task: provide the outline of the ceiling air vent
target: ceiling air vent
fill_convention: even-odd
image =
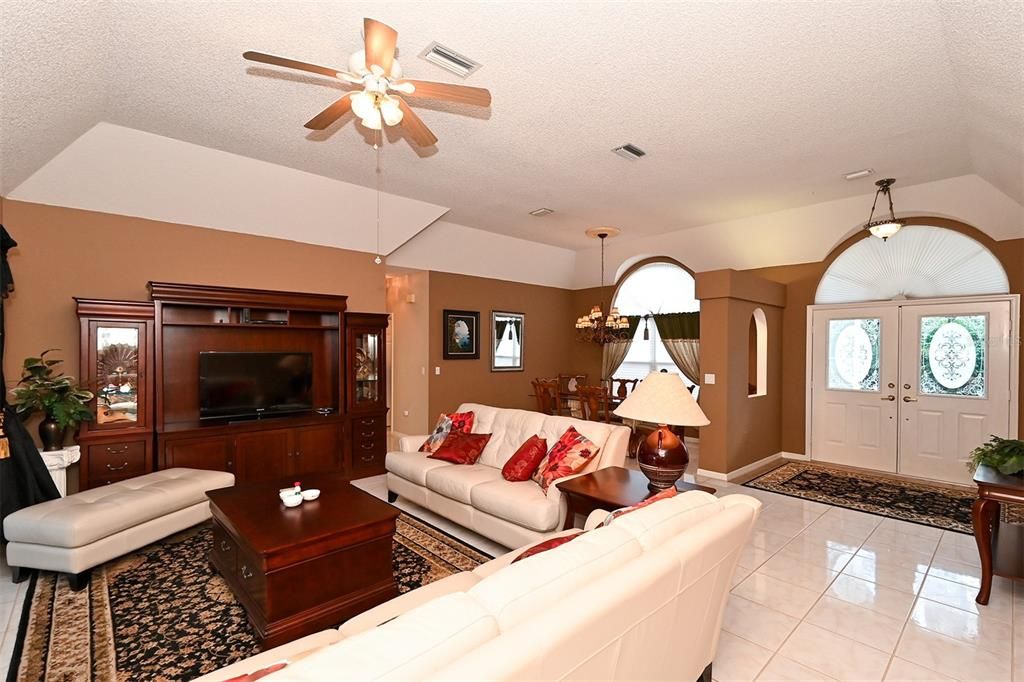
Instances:
[[[467,77],[480,68],[481,64],[459,53],[435,42],[431,42],[419,56],[425,60],[443,68],[463,78]]]
[[[530,216],[541,217],[546,216],[551,214],[555,211],[549,208],[539,208],[529,212]]]
[[[645,156],[646,152],[638,147],[630,143],[612,149],[613,153],[630,160],[637,160]]]

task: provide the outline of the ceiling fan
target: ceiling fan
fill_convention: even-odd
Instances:
[[[487,89],[436,82],[402,78],[402,69],[395,57],[397,33],[393,28],[370,18],[364,18],[364,49],[351,54],[347,71],[334,69],[254,51],[243,52],[243,57],[247,60],[304,71],[337,79],[362,89],[347,93],[305,123],[305,127],[316,130],[325,129],[349,111],[353,112],[368,129],[380,130],[385,125],[401,125],[415,144],[426,147],[437,143],[436,137],[400,94],[415,98],[442,100],[485,107],[491,104],[491,95]]]

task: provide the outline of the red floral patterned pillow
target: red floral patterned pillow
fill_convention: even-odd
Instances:
[[[442,460],[457,464],[474,464],[482,453],[492,434],[475,434],[465,433],[453,430],[438,449],[427,457]]]
[[[533,435],[519,447],[515,454],[506,462],[502,469],[502,474],[505,480],[516,482],[528,481],[536,471],[547,453],[547,441],[537,435]]]
[[[419,452],[434,452],[441,446],[452,431],[471,433],[475,416],[474,412],[470,411],[465,413],[454,413],[448,414],[442,413],[439,418],[434,430],[421,446]]]
[[[608,525],[618,518],[624,515],[645,507],[662,500],[674,497],[678,494],[677,489],[673,486],[655,494],[639,503],[631,506],[619,509],[610,513],[598,527],[603,527]]]
[[[542,488],[545,492],[553,481],[577,472],[583,469],[591,459],[596,455],[600,448],[580,433],[574,427],[570,427],[552,447],[547,454],[546,462],[541,466],[533,478]]]
[[[580,531],[576,533],[564,536],[553,538],[537,544],[529,548],[517,556],[511,563],[515,563],[521,560],[550,550],[567,543],[585,533],[587,531]]]

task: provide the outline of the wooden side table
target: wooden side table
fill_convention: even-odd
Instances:
[[[588,474],[555,484],[567,498],[567,512],[563,530],[574,527],[576,513],[586,515],[597,509],[612,511],[639,503],[655,494],[648,487],[648,480],[641,472],[621,467],[607,467]],[[685,482],[681,480],[676,483],[676,489],[681,492],[698,490],[712,494],[716,492],[713,488]]]
[[[972,514],[973,527],[980,557],[982,572],[981,583],[976,602],[983,605],[989,603],[993,575],[1015,579],[1024,579],[1024,526],[1020,525],[1003,523],[1000,518],[1001,503],[1024,504],[1024,477],[1004,475],[986,466],[979,466],[973,478],[978,487],[978,498],[973,505]]]

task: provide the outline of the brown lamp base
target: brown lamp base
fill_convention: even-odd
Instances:
[[[653,491],[659,491],[672,487],[684,474],[689,462],[689,457],[682,439],[672,432],[667,425],[662,424],[640,443],[637,453],[637,458],[640,470],[649,480],[649,488]]]

